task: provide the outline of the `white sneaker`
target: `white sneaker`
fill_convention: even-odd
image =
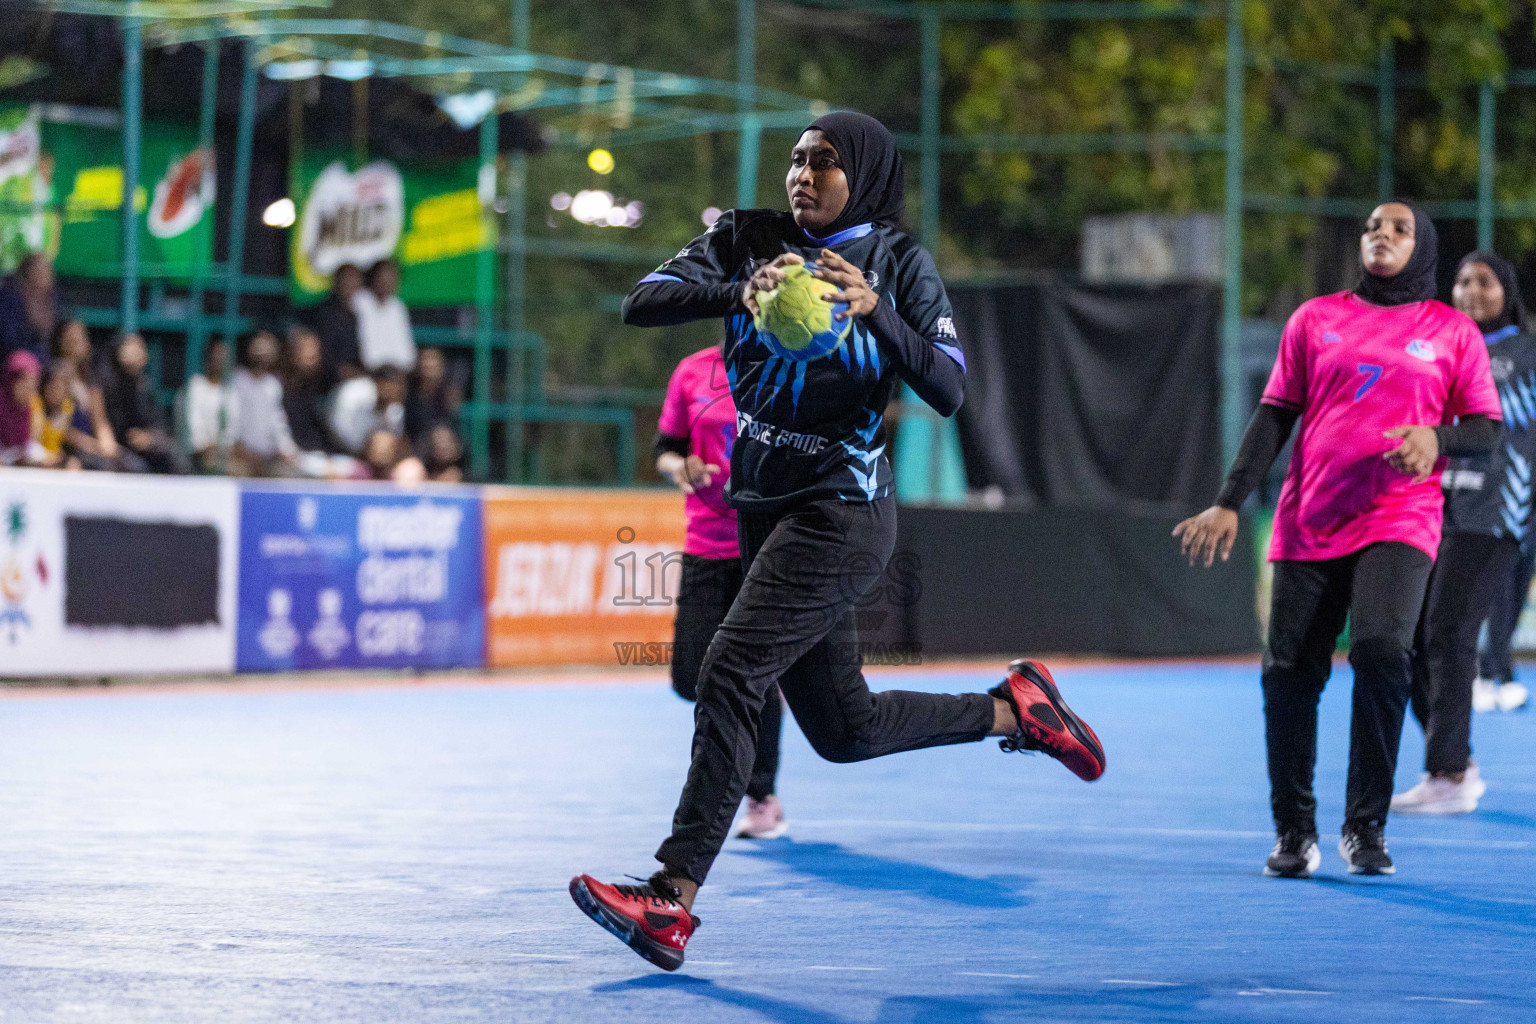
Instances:
[[[1469,792],[1474,801],[1479,799],[1487,792],[1487,784],[1481,779],[1479,766],[1474,762],[1469,762],[1462,784]]]
[[[776,795],[771,794],[760,801],[748,797],[747,812],[744,816],[736,834],[738,838],[762,840],[775,839],[787,834],[787,824],[782,807]]]
[[[1474,710],[1478,712],[1490,712],[1498,709],[1500,685],[1496,681],[1482,678],[1474,679],[1472,705]]]
[[[1409,790],[1392,798],[1390,809],[1393,814],[1443,815],[1467,814],[1476,809],[1480,788],[1486,788],[1479,778],[1474,778],[1470,769],[1462,782],[1458,783],[1441,776],[1424,775],[1420,783]]]
[[[1499,686],[1496,697],[1498,710],[1507,712],[1516,710],[1526,705],[1529,697],[1529,691],[1524,685],[1514,682],[1507,682]]]

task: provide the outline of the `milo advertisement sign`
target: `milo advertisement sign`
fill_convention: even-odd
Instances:
[[[404,193],[401,175],[392,163],[381,161],[370,163],[352,174],[340,160],[329,163],[309,187],[293,239],[292,264],[295,283],[302,292],[317,293],[329,290],[329,279],[338,267],[349,263],[364,268],[394,254],[399,244],[404,218]]]
[[[479,196],[478,165],[474,160],[442,168],[402,168],[388,160],[375,160],[353,170],[339,155],[306,154],[295,185],[298,218],[291,235],[292,298],[299,303],[314,303],[329,291],[334,270],[348,262],[364,269],[385,257],[394,257],[402,267],[401,297],[409,305],[454,305],[474,301],[476,254],[495,245],[494,223]]]

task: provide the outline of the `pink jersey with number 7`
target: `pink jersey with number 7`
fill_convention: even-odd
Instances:
[[[671,437],[688,439],[690,453],[720,468],[709,484],[684,499],[687,522],[684,551],[690,555],[714,559],[738,558],[736,511],[724,502],[723,491],[730,472],[730,459],[737,426],[735,409],[724,362],[718,345],[684,357],[672,374],[658,425],[659,432]]]
[[[1374,307],[1349,291],[1313,299],[1299,307],[1286,324],[1277,360],[1261,401],[1300,412],[1293,455],[1277,506],[1270,560],[1321,560],[1345,556],[1376,542],[1399,541],[1436,556],[1440,540],[1443,502],[1438,472],[1419,484],[1381,457],[1399,444],[1383,434],[1395,427],[1444,425],[1471,414],[1500,419],[1501,409],[1482,335],[1471,318],[1433,299],[1394,307]]]

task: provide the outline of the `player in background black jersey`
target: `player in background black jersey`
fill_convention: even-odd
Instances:
[[[1536,464],[1536,337],[1524,332],[1524,311],[1513,266],[1494,253],[1473,252],[1461,260],[1453,290],[1453,305],[1476,321],[1489,348],[1490,367],[1499,393],[1503,424],[1497,444],[1489,454],[1453,459],[1441,476],[1445,499],[1443,535],[1416,638],[1411,707],[1426,734],[1425,773],[1420,783],[1392,799],[1392,813],[1455,814],[1472,812],[1487,787],[1471,757],[1470,730],[1478,635],[1500,592],[1520,570],[1522,546],[1530,541],[1533,469]]]
[[[701,666],[691,765],[669,835],[655,855],[664,867],[641,885],[610,885],[583,874],[571,880],[570,893],[584,912],[658,966],[676,970],[698,921],[690,911],[746,789],[764,700],[777,682],[797,722],[818,753],[831,761],[856,761],[901,751],[1003,735],[1005,749],[1041,749],[1090,782],[1104,771],[1103,751],[1092,730],[1066,707],[1045,667],[1022,659],[1011,664],[1006,679],[987,694],[871,693],[862,674],[854,607],[880,581],[894,545],[896,512],[891,473],[879,436],[885,407],[899,378],[944,416],[956,412],[964,395],[964,360],[946,293],[931,256],[897,227],[904,203],[901,153],[884,125],[865,115],[838,112],[819,119],[800,136],[791,153],[786,188],[791,212],[735,209],[636,286],[624,303],[625,322],[644,327],[723,317],[726,331],[723,353],[738,417],[726,499],[736,508],[745,579]],[[820,354],[789,350],[753,327],[753,292],[774,288],[792,262],[813,263],[816,276],[839,287],[827,300],[847,304],[852,330],[838,346]]]

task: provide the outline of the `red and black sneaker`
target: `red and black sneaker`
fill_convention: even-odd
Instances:
[[[1006,700],[1013,708],[1020,727],[1019,732],[1000,741],[1000,746],[1005,752],[1036,750],[1042,751],[1057,759],[1082,779],[1090,782],[1099,778],[1105,770],[1105,758],[1102,747],[1094,731],[1065,704],[1047,667],[1033,660],[1019,659],[1010,664],[1008,679],[988,692],[990,696]]]
[[[609,885],[582,873],[571,880],[569,890],[577,906],[593,920],[624,942],[641,956],[664,970],[673,971],[683,965],[685,945],[700,924],[699,918],[692,916],[677,899],[678,893],[663,872],[659,872],[640,885]]]

